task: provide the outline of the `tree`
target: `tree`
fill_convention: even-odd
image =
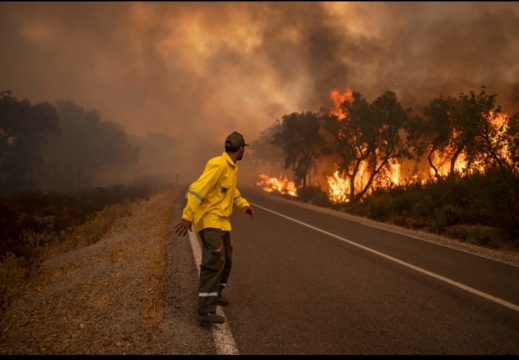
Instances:
[[[499,131],[499,126],[496,121],[501,110],[499,106],[495,106],[496,94],[487,95],[484,89],[477,95],[471,90],[468,96],[462,93],[459,97],[453,112],[456,122],[459,134],[456,138],[457,147],[465,153],[465,172],[481,171],[487,168],[496,166],[501,167],[504,165],[503,160],[500,154],[502,144],[496,142]]]
[[[509,118],[500,116],[501,108],[495,105],[496,94],[487,95],[484,89],[477,95],[472,91],[468,94],[461,93],[457,98],[450,97],[446,98],[441,97],[433,99],[424,109],[425,125],[421,136],[429,141],[427,155],[428,161],[436,177],[441,176],[440,167],[445,163],[449,164],[446,175],[450,175],[457,171],[462,175],[494,166],[503,167],[507,165],[506,134]],[[464,166],[456,166],[461,160]]]
[[[343,120],[336,119],[336,124],[328,127],[334,135],[336,146],[336,153],[338,158],[337,166],[341,176],[349,179],[349,203],[357,203],[368,192],[377,178],[382,176],[393,160],[412,157],[409,149],[410,144],[405,132],[412,119],[412,110],[403,108],[398,101],[395,93],[387,90],[371,104],[358,92],[352,92],[352,101],[346,100],[341,106],[341,110],[346,116]]]
[[[428,162],[436,178],[440,177],[440,168],[446,161],[453,160],[449,168],[453,171],[454,165],[457,159],[451,153],[451,148],[450,144],[452,140],[453,132],[455,126],[451,110],[456,100],[451,97],[444,98],[440,96],[431,100],[428,106],[423,109],[424,117],[424,123],[420,130],[417,130],[417,137],[423,138],[422,146],[427,155]]]
[[[273,145],[282,146],[285,157],[285,169],[291,168],[293,174],[295,186],[305,191],[307,184],[310,183],[310,170],[314,167],[317,160],[322,155],[325,143],[323,136],[321,134],[321,129],[320,114],[311,112],[295,113],[282,116],[281,131],[274,135]]]
[[[276,134],[282,131],[282,126],[280,121],[276,120],[273,124],[261,131],[258,137],[251,143],[250,158],[249,163],[255,168],[263,170],[270,174],[274,173],[278,169],[283,167],[284,160],[283,159],[283,150],[281,146],[276,146],[273,142]]]
[[[76,192],[86,187],[92,186],[94,178],[106,169],[126,165],[130,162],[137,162],[138,149],[132,145],[122,128],[116,123],[102,120],[100,114],[95,110],[86,111],[81,107],[68,100],[57,100],[56,105],[60,119],[61,133],[59,137],[49,138],[45,148],[46,153],[49,159],[44,176],[45,187],[70,192]]]
[[[39,172],[45,164],[45,159],[42,154],[41,149],[45,134],[59,134],[59,118],[55,107],[48,102],[32,105],[27,99],[19,100],[13,96],[10,90],[0,92],[0,194],[5,195],[30,189],[36,186]]]

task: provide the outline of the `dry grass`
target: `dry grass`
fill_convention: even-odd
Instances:
[[[136,344],[146,344],[151,347],[157,345],[160,324],[164,321],[164,306],[162,296],[169,230],[173,209],[172,193],[167,193],[131,203],[129,207],[109,207],[94,217],[86,224],[74,230],[72,243],[64,242],[52,251],[69,250],[47,258],[41,265],[37,273],[27,281],[26,285],[18,286],[20,293],[16,300],[16,308],[28,307],[15,317],[11,306],[2,325],[11,329],[3,335],[13,344],[3,349],[4,353],[19,353],[22,346],[28,342],[35,345],[21,351],[32,354],[134,353]],[[20,316],[27,317],[23,327],[19,327]],[[70,341],[71,337],[82,341],[76,344]],[[52,330],[44,331],[51,324]]]
[[[130,202],[124,202],[120,204],[107,206],[101,211],[94,214],[83,224],[79,226],[71,228],[58,234],[48,231],[37,233],[31,230],[25,231],[21,234],[21,242],[31,245],[32,255],[30,259],[22,258],[17,258],[14,254],[10,253],[0,262],[0,314],[9,306],[13,297],[17,294],[19,289],[31,276],[45,260],[53,256],[86,246],[97,242],[108,232],[116,220],[124,217],[131,216]]]

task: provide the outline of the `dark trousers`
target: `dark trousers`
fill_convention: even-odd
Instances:
[[[214,228],[207,228],[202,230],[198,233],[201,241],[201,252],[202,258],[200,268],[199,288],[198,309],[198,314],[203,314],[216,311],[217,304],[216,304],[219,288],[226,286],[232,266],[232,250],[230,232]]]

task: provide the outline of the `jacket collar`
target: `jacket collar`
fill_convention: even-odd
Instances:
[[[229,164],[230,165],[237,168],[237,164],[233,162],[232,158],[230,157],[228,153],[224,151],[222,155],[227,161]]]

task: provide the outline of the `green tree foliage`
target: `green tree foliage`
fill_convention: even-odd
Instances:
[[[69,100],[57,100],[56,105],[60,120],[61,136],[49,137],[45,147],[45,151],[48,158],[48,163],[42,176],[43,187],[49,189],[56,189],[67,192],[76,192],[84,188],[90,187],[96,174],[111,167],[123,167],[130,162],[136,162],[138,157],[138,149],[132,145],[122,128],[116,123],[102,120],[99,113],[95,110],[86,111],[81,107]]]
[[[41,149],[45,134],[59,134],[59,120],[57,112],[54,106],[47,102],[33,105],[27,99],[19,100],[13,96],[10,90],[0,92],[0,194],[5,195],[30,189],[36,186],[39,172],[45,164],[45,159],[42,154]]]
[[[304,191],[307,185],[310,181],[310,171],[315,165],[315,163],[323,153],[325,146],[325,141],[321,133],[321,119],[320,114],[311,112],[305,112],[301,113],[293,113],[282,117],[281,127],[281,131],[274,134],[273,144],[283,147],[285,158],[285,169],[291,168],[296,186]]]

